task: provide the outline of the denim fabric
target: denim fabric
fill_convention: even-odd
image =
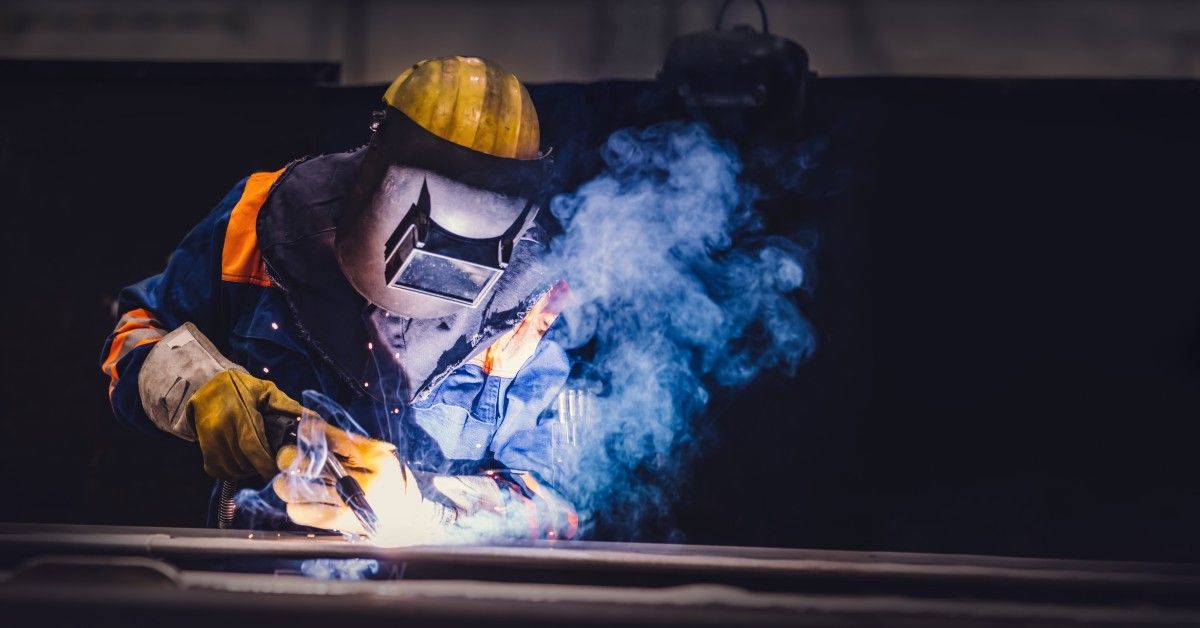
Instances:
[[[506,467],[534,472],[546,480],[555,475],[550,422],[540,422],[539,418],[566,381],[569,371],[568,359],[563,349],[553,341],[543,340],[532,356],[513,378],[485,374],[479,366],[472,364],[461,366],[444,379],[430,396],[412,405],[412,419],[436,444],[442,457],[452,461],[493,459]]]

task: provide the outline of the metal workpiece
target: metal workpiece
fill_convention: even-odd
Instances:
[[[5,524],[0,527],[0,606],[27,609],[50,604],[66,620],[73,603],[87,616],[123,609],[170,614],[180,626],[213,617],[214,609],[258,613],[269,608],[298,627],[332,615],[367,618],[422,617],[462,625],[492,612],[489,622],[549,625],[601,623],[724,625],[811,623],[838,626],[886,620],[891,625],[1111,624],[1116,625],[1200,624],[1200,566],[1190,565],[944,555],[573,541],[530,541],[505,545],[422,546],[386,548],[333,536],[202,529]],[[356,580],[313,578],[312,564],[349,572]]]
[[[269,625],[317,626],[332,620],[437,622],[441,626],[478,625],[480,621],[499,626],[623,625],[636,626],[686,625],[719,626],[780,625],[858,626],[865,623],[904,626],[1083,625],[1177,625],[1198,622],[1198,614],[1170,609],[1125,608],[1113,609],[1098,605],[1070,607],[1024,603],[923,599],[866,595],[783,594],[751,592],[716,584],[657,588],[634,588],[482,582],[466,580],[383,582],[318,581],[303,577],[192,573],[172,575],[178,587],[59,587],[52,590],[31,588],[16,582],[0,586],[0,603],[12,610],[36,610],[40,618],[76,617],[72,607],[87,608],[89,625],[116,625],[129,620],[131,610],[140,621],[159,621],[175,626],[204,625],[215,620],[265,619]]]

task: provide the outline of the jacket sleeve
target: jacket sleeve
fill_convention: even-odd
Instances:
[[[508,520],[505,528],[523,535],[571,538],[578,530],[578,517],[573,506],[553,487],[564,475],[554,448],[554,422],[542,415],[562,390],[569,373],[569,362],[561,345],[543,338],[532,355],[513,377],[485,373],[477,364],[467,364],[452,372],[425,401],[413,407],[417,413],[466,414],[466,420],[496,426],[489,447],[494,459],[507,468],[484,473],[500,491],[482,490],[478,486],[456,489],[464,481],[445,478],[433,483],[455,503],[469,512],[482,509],[477,505],[465,504],[455,493],[466,493],[485,503],[483,510],[503,510]],[[483,447],[482,443],[462,442],[455,447]]]
[[[565,384],[569,371],[569,363],[565,352],[558,343],[543,339],[533,355],[512,379],[500,377],[499,402],[494,410],[498,413],[497,429],[492,441],[492,448],[495,459],[509,468],[533,473],[547,482],[555,483],[561,479],[561,470],[555,459],[552,434],[555,423],[544,416],[544,412],[553,402]]]
[[[109,378],[109,394],[114,413],[121,422],[138,430],[153,433],[158,431],[148,418],[142,406],[138,390],[138,373],[153,345],[169,332],[186,322],[191,322],[211,337],[222,337],[217,328],[219,306],[217,298],[221,279],[221,254],[231,210],[241,197],[246,180],[235,186],[204,220],[191,230],[171,255],[163,272],[123,289],[118,298],[118,322],[105,341],[102,351],[102,370]]]
[[[508,489],[505,493],[509,508],[540,536],[572,538],[578,533],[579,518],[574,506],[557,488],[569,482],[562,459],[574,456],[558,449],[563,439],[555,438],[559,423],[545,412],[562,391],[569,374],[570,366],[565,350],[557,343],[544,338],[531,358],[502,389],[499,424],[493,440],[494,458],[510,471],[496,475],[497,482]]]

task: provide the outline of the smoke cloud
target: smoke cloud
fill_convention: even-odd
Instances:
[[[300,566],[301,573],[308,577],[323,580],[362,580],[379,572],[379,564],[377,560],[356,558],[354,559],[308,559],[303,561]]]
[[[714,388],[743,386],[764,369],[778,367],[791,371],[815,349],[813,332],[789,295],[804,285],[806,251],[789,239],[764,235],[762,220],[751,208],[757,191],[738,181],[741,165],[735,150],[695,124],[670,123],[637,130],[622,130],[612,135],[602,149],[603,173],[574,192],[554,198],[549,208],[566,231],[552,243],[551,262],[570,285],[574,299],[550,337],[585,356],[576,366],[574,387],[592,391],[591,414],[578,419],[562,477],[554,479],[589,519],[630,539],[644,538],[646,530],[669,528],[670,506],[698,446],[695,422],[704,409]]]

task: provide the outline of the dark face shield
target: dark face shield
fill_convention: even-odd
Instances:
[[[503,269],[474,264],[453,256],[446,256],[422,250],[413,246],[415,238],[408,238],[404,243],[405,247],[388,259],[387,270],[388,286],[394,289],[412,291],[443,299],[466,306],[475,307],[500,276]]]
[[[544,166],[543,161],[497,158],[450,143],[424,130],[397,111],[389,110],[385,125],[373,140],[350,206],[338,226],[337,251],[342,270],[356,290],[374,304],[396,314],[412,318],[440,318],[482,304],[505,271],[515,243],[532,223],[537,209],[533,200]]]
[[[507,267],[513,246],[532,209],[531,201],[484,192],[428,172],[392,166],[375,201],[380,204],[402,205],[409,199],[415,197],[384,247],[385,262],[384,277],[389,289],[414,292],[467,307],[477,306]],[[385,210],[379,213],[394,214],[401,212]]]

